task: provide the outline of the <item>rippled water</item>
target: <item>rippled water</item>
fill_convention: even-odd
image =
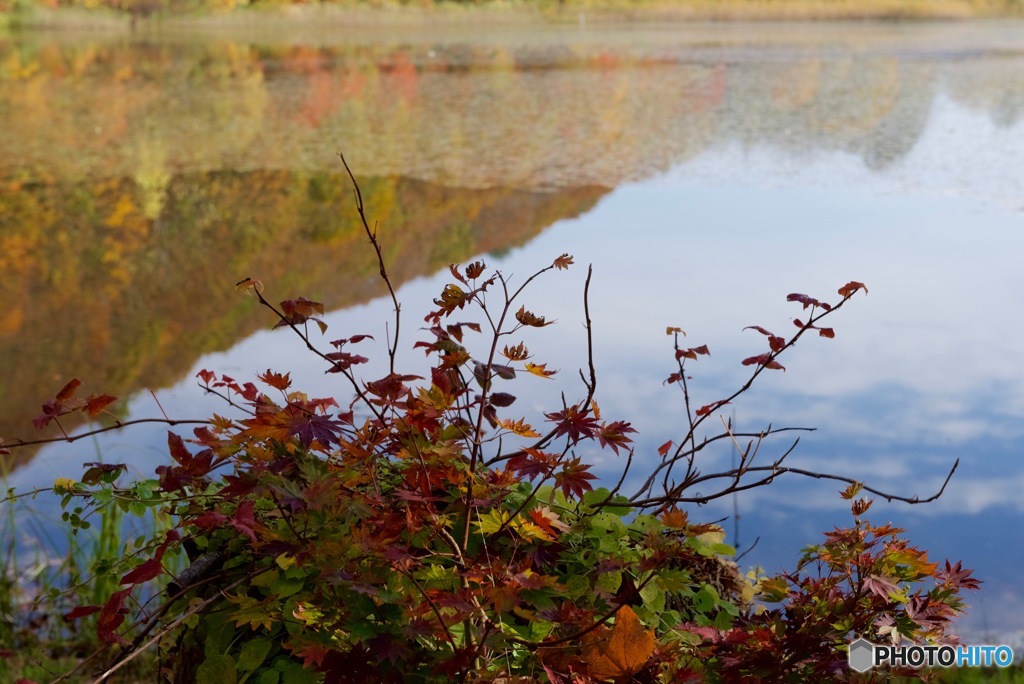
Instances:
[[[763,338],[741,328],[757,324],[786,335],[796,312],[784,297],[794,291],[830,298],[847,279],[863,280],[871,290],[835,317],[836,340],[810,339],[734,408],[739,427],[810,426],[790,464],[860,478],[892,493],[931,495],[957,458],[961,464],[944,498],[928,506],[876,505],[875,520],[891,519],[937,559],[962,559],[986,583],[962,629],[977,640],[1018,639],[1024,605],[1014,570],[1021,564],[1024,474],[1019,451],[1024,424],[1021,306],[1024,236],[1024,25],[1013,23],[556,28],[304,35],[151,36],[143,40],[36,35],[0,40],[0,178],[0,389],[0,436],[29,438],[35,408],[73,375],[122,398],[125,417],[159,415],[148,386],[172,415],[202,415],[217,407],[195,389],[193,375],[201,367],[246,377],[269,366],[292,368],[312,394],[337,389],[284,333],[254,332],[271,323],[231,289],[240,277],[257,276],[282,298],[303,294],[326,302],[332,331],[383,333],[390,309],[374,276],[334,152],[343,149],[360,178],[400,282],[406,320],[416,322],[447,279],[437,269],[479,254],[506,273],[524,276],[565,251],[594,266],[592,308],[602,410],[638,426],[638,473],[683,420],[677,398],[660,383],[674,368],[666,325],[679,325],[713,354],[692,367],[696,393],[711,402],[746,377],[739,360],[764,350]],[[741,514],[726,524],[751,564],[792,567],[799,548],[847,519],[832,483],[786,480],[696,513],[709,519]],[[538,313],[560,320],[532,345],[561,373],[561,383],[522,385],[519,406],[533,412],[580,386],[572,380],[581,361],[583,268],[551,276],[531,300]],[[160,429],[143,429],[88,445],[24,453],[10,480],[19,487],[48,483],[97,455],[147,471],[164,456]],[[620,464],[594,454],[609,477]]]

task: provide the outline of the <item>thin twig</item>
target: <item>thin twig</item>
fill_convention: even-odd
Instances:
[[[20,447],[43,444],[60,443],[73,443],[87,437],[122,429],[134,425],[146,423],[161,423],[173,426],[188,424],[196,424],[211,425],[213,421],[205,420],[186,420],[162,418],[148,418],[126,421],[121,421],[115,424],[71,436],[44,438],[32,440],[18,440],[12,443],[4,443],[4,447]]]
[[[345,169],[353,183],[357,211],[365,231],[374,249],[378,261],[380,277],[386,285],[394,305],[395,317],[395,329],[394,336],[388,338],[387,343],[390,362],[390,373],[395,374],[396,355],[400,332],[401,307],[390,279],[387,272],[381,248],[377,238],[376,223],[373,231],[369,226],[365,213],[361,191],[357,181],[343,154],[339,151],[338,155],[343,164]]]

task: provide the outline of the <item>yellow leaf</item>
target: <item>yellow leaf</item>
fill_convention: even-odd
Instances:
[[[235,596],[229,595],[227,600],[238,605],[239,609],[230,614],[230,619],[234,621],[237,628],[246,625],[253,629],[261,626],[269,632],[276,618],[268,610],[269,598],[261,601],[242,595]]]
[[[583,640],[582,659],[588,664],[590,676],[606,679],[615,679],[639,672],[649,660],[655,649],[655,636],[653,630],[646,629],[639,620],[634,611],[627,605],[621,607],[616,614],[616,623],[612,629],[596,630]]]
[[[479,515],[479,519],[475,523],[482,534],[493,534],[503,527],[510,517],[508,513],[500,509],[493,509],[490,511]]]
[[[263,290],[263,285],[261,281],[252,279],[248,277],[236,283],[235,287],[237,291],[243,291],[247,294],[251,294],[252,289],[262,294]]]
[[[519,436],[530,438],[535,438],[541,436],[530,425],[521,420],[504,419],[499,421],[499,425],[503,428]]]
[[[726,535],[724,529],[715,526],[715,528],[707,532],[697,535],[698,540],[706,544],[716,544],[723,543]]]
[[[525,366],[526,370],[531,373],[547,379],[557,373],[557,371],[548,371],[546,368],[546,364],[534,364],[526,361]]]
[[[541,539],[545,541],[554,541],[555,537],[541,527],[531,522],[528,522],[521,517],[517,517],[514,526],[518,534],[526,540],[535,539]]]
[[[74,491],[77,483],[74,479],[62,477],[55,478],[53,485],[53,489],[55,493],[61,494],[70,493]]]

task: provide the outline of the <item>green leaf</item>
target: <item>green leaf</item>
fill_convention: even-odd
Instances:
[[[586,577],[579,575],[572,575],[565,583],[565,587],[566,593],[570,598],[577,599],[585,595],[590,589],[590,584]]]
[[[548,592],[544,590],[535,590],[529,589],[521,591],[521,596],[524,602],[531,605],[539,610],[547,610],[555,608],[555,604]]]
[[[590,506],[597,504],[607,499],[611,491],[606,488],[601,488],[593,489],[585,493],[582,498],[584,504]]]
[[[235,684],[238,680],[234,661],[229,655],[218,655],[207,658],[196,670],[196,684]]]
[[[610,534],[605,534],[600,537],[598,544],[598,548],[602,553],[611,554],[616,554],[620,549],[621,545],[618,538]]]
[[[112,489],[108,487],[104,487],[104,488],[97,490],[92,493],[92,498],[98,505],[102,506],[110,504],[113,500],[113,493]]]
[[[251,584],[257,587],[269,587],[278,581],[280,575],[277,569],[272,568],[262,573],[261,573],[252,579]]]
[[[141,500],[149,500],[153,499],[155,495],[154,493],[159,490],[160,485],[158,480],[145,480],[135,484],[132,488],[132,492]]]
[[[713,623],[716,628],[720,630],[726,630],[732,627],[733,619],[729,613],[722,611],[717,614]]]
[[[280,671],[276,670],[267,670],[262,673],[257,681],[257,684],[279,684],[280,678]]]
[[[644,606],[654,613],[659,614],[665,609],[666,601],[666,594],[659,581],[655,579],[643,586],[639,592]]]
[[[283,578],[270,585],[271,593],[280,598],[288,597],[302,590],[305,585],[305,579],[295,579]]]
[[[314,672],[304,669],[301,664],[280,658],[274,660],[274,667],[281,672],[281,680],[282,684],[316,684],[318,677]]]
[[[269,600],[262,601],[243,595],[227,596],[228,601],[239,606],[238,610],[230,614],[230,618],[234,621],[236,626],[248,625],[252,630],[261,625],[264,629],[270,630],[275,619],[271,614],[267,604]]]
[[[381,629],[371,622],[366,620],[352,620],[345,624],[344,629],[353,638],[365,641],[377,636],[380,633]]]
[[[596,586],[609,594],[614,594],[620,588],[622,581],[622,571],[612,571],[600,574],[595,582]]]
[[[736,553],[736,549],[731,545],[724,543],[717,543],[710,546],[713,553],[720,556],[734,556]]]
[[[509,513],[500,509],[492,509],[492,510],[479,515],[479,519],[474,522],[482,534],[492,534],[498,531],[509,519]]]
[[[207,659],[226,654],[235,635],[235,629],[228,623],[224,614],[220,613],[216,613],[205,616],[206,628],[206,636],[204,644],[204,653]]]
[[[238,667],[243,670],[248,671],[253,671],[262,663],[268,654],[272,645],[270,640],[262,637],[256,637],[243,644],[238,659]]]
[[[693,599],[694,607],[697,612],[704,613],[709,613],[714,607],[718,600],[718,596],[714,589],[706,585],[694,594]]]
[[[649,515],[639,515],[629,525],[629,529],[635,531],[645,534],[658,531],[666,526],[657,517]]]
[[[618,537],[624,535],[626,531],[626,526],[619,517],[608,512],[603,511],[589,518],[591,526],[594,530],[605,531]]]

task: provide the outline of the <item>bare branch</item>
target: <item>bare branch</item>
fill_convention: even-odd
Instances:
[[[366,234],[370,241],[376,255],[379,267],[379,275],[386,285],[394,306],[395,318],[395,329],[393,337],[389,337],[387,342],[390,364],[390,373],[395,374],[395,362],[400,333],[401,307],[395,291],[387,272],[381,248],[377,238],[376,224],[373,230],[369,227],[364,208],[360,187],[343,154],[339,151],[338,155],[353,184],[357,211]]]

